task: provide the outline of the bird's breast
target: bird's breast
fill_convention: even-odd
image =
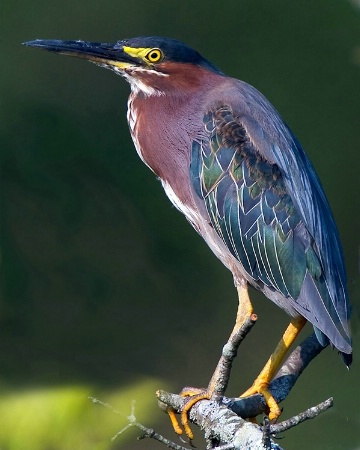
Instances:
[[[189,172],[191,148],[191,142],[197,131],[193,125],[195,121],[187,120],[186,115],[181,111],[181,105],[173,105],[165,98],[160,96],[152,97],[142,97],[132,94],[129,96],[127,117],[131,135],[138,154],[142,160],[161,180],[164,186],[170,185],[174,193],[181,203],[192,204],[192,191]]]
[[[134,96],[135,95],[131,94],[128,100],[127,119],[130,131],[131,136],[136,150],[138,154],[141,159],[150,169],[154,171],[152,167],[148,163],[143,154],[143,149],[139,141],[139,130],[138,123],[139,125],[138,116],[138,109],[134,103]]]
[[[128,103],[128,112],[127,117],[131,135],[137,152],[144,163],[159,177],[166,194],[175,207],[183,213],[196,229],[196,220],[199,214],[193,196],[189,173],[191,142],[188,129],[183,128],[180,120],[174,120],[169,123],[169,118],[174,116],[166,112],[166,105],[155,105],[148,99],[141,101],[134,95],[130,95]]]
[[[233,274],[237,284],[242,283],[243,277],[238,262],[226,249],[224,244],[215,231],[212,225],[208,214],[204,205],[195,194],[190,179],[190,159],[192,142],[201,131],[192,127],[194,123],[202,124],[202,117],[197,120],[192,119],[179,108],[175,108],[171,111],[158,105],[147,106],[144,108],[142,102],[135,96],[129,98],[128,107],[128,122],[132,138],[138,154],[145,164],[159,177],[166,194],[174,206],[184,215],[194,228],[204,239],[215,254]]]

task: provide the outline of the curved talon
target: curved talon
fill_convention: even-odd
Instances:
[[[281,410],[278,404],[268,388],[266,388],[258,392],[264,397],[267,404],[270,410],[268,416],[270,421],[274,421],[278,419],[278,418],[281,414]]]
[[[174,409],[169,407],[166,411],[168,414],[173,428],[176,434],[180,435],[178,436],[182,435],[183,431],[180,426],[176,417]]]
[[[271,421],[276,420],[281,414],[281,410],[278,404],[268,388],[268,383],[257,383],[255,380],[255,383],[239,397],[247,397],[255,394],[259,394],[263,396],[267,405],[269,408],[269,412],[268,416]]]
[[[207,390],[193,389],[195,390],[191,392],[199,392],[195,394],[189,394],[189,391],[182,392],[180,395],[186,397],[190,397],[188,401],[181,412],[181,422],[185,432],[189,439],[193,440],[194,436],[192,431],[189,425],[189,419],[188,415],[190,410],[198,401],[206,399],[209,400],[211,397],[211,393]]]
[[[182,435],[184,430],[187,437],[188,437],[190,445],[193,446],[191,441],[194,439],[194,435],[190,427],[189,423],[189,419],[188,415],[190,410],[198,401],[211,398],[211,393],[207,390],[203,389],[193,388],[186,387],[181,391],[179,395],[183,397],[188,397],[188,400],[181,412],[181,421],[182,429],[176,417],[174,409],[169,407],[166,411],[168,414],[171,421],[172,426],[176,434],[180,436]]]
[[[257,393],[263,396],[269,409],[269,419],[273,421],[277,419],[281,414],[281,410],[278,404],[268,388],[271,381],[275,375],[286,353],[296,337],[307,321],[301,316],[292,319],[290,323],[277,346],[260,373],[251,387],[242,394],[241,397],[247,397]]]

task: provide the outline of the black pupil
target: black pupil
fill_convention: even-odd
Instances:
[[[153,59],[157,59],[158,57],[158,53],[157,52],[153,52],[150,54],[150,58]]]

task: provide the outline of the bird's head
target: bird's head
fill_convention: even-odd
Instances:
[[[163,37],[138,37],[119,41],[114,44],[110,43],[100,43],[86,42],[79,40],[75,41],[57,40],[37,40],[25,42],[25,45],[67,55],[74,56],[88,60],[102,67],[110,69],[126,78],[135,92],[142,92],[146,95],[160,95],[172,90],[190,88],[199,83],[199,77],[207,73],[221,75],[220,71],[195,50],[179,41]]]

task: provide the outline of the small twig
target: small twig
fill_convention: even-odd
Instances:
[[[245,338],[255,324],[257,319],[257,315],[253,314],[246,319],[246,320],[239,330],[235,333],[230,335],[228,341],[223,348],[222,353],[209,385],[214,387],[213,394],[214,398],[223,396],[226,390],[230,377],[232,364],[237,354],[237,351],[241,343]]]
[[[109,410],[118,415],[120,415],[124,416],[124,414],[112,407],[113,406],[100,400],[94,397],[90,396],[88,398],[94,403],[99,405]],[[133,407],[133,402],[135,402],[134,400],[132,403],[132,409]]]
[[[274,435],[278,434],[287,430],[307,420],[312,419],[316,417],[320,414],[324,412],[333,406],[333,399],[332,397],[321,403],[316,406],[312,407],[301,413],[291,418],[276,424],[270,426],[270,434]]]
[[[111,439],[112,442],[117,439],[119,435],[120,435],[130,428],[135,427],[142,431],[143,434],[136,439],[140,440],[146,438],[151,438],[156,440],[164,444],[169,448],[175,450],[189,450],[188,448],[184,447],[173,442],[156,432],[152,429],[146,427],[137,421],[135,414],[135,405],[136,403],[134,399],[131,403],[131,410],[130,414],[127,418],[129,422],[126,426],[116,433]],[[112,407],[111,405],[93,397],[88,397],[93,403],[98,404],[116,414],[121,415],[125,415]]]
[[[136,439],[140,440],[145,438],[149,438],[157,440],[157,441],[162,443],[168,447],[169,448],[175,450],[189,450],[188,448],[184,447],[173,442],[156,432],[152,429],[147,428],[141,424],[137,422],[132,425],[135,426],[142,431],[143,431],[143,434]]]

